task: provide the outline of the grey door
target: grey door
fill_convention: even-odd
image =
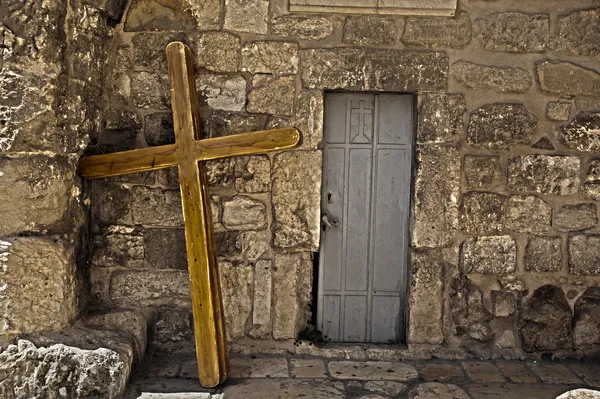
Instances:
[[[361,342],[394,343],[404,341],[407,281],[407,272],[413,118],[413,99],[412,95],[327,93],[325,97],[324,159],[322,199],[322,232],[319,273],[317,317],[318,327],[329,340],[341,342]]]

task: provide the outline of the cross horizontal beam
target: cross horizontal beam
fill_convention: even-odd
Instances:
[[[300,143],[300,134],[296,128],[281,128],[207,139],[195,141],[195,153],[198,161],[205,161],[238,156],[258,154],[294,148]],[[178,144],[150,147],[109,154],[90,156],[81,159],[78,168],[80,175],[91,178],[100,178],[160,169],[177,166],[176,152]]]

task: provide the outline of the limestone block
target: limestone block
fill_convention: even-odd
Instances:
[[[455,232],[458,228],[459,215],[458,204],[460,181],[460,157],[458,152],[455,148],[438,146],[418,146],[417,151],[417,167],[414,194],[414,220],[412,238],[412,245],[417,248],[424,247],[441,247],[449,245],[453,240]],[[442,169],[444,173],[440,173]]]
[[[266,207],[264,203],[251,197],[239,195],[228,200],[223,200],[222,205],[223,209],[222,222],[225,227],[232,230],[260,230],[266,228],[267,224],[266,217]]]
[[[444,52],[377,49],[347,48],[333,48],[329,49],[308,49],[300,50],[300,66],[303,87],[311,89],[339,89],[369,91],[416,92],[446,90],[448,64],[448,56]]]
[[[560,156],[534,155],[527,155],[514,158],[509,160],[508,171],[508,184],[510,188],[516,191],[527,192],[535,192],[545,194],[568,195],[578,193],[580,184],[579,179],[580,161],[578,157]]]
[[[120,0],[86,0],[82,2],[88,4],[89,4],[108,15],[112,20],[120,21],[124,11],[127,4]]]
[[[467,140],[468,144],[478,148],[493,149],[508,149],[517,144],[530,144],[538,121],[537,117],[521,104],[487,104],[474,111],[471,115],[467,131]]]
[[[286,14],[272,18],[271,31],[272,35],[288,37],[287,36],[297,37],[303,40],[321,40],[333,34],[334,26],[332,19],[326,16],[289,14]]]
[[[464,399],[469,398],[468,394],[461,388],[453,384],[444,384],[437,382],[427,382],[419,385],[409,392],[409,399],[441,398]]]
[[[480,289],[469,279],[464,275],[459,275],[452,279],[449,296],[449,301],[454,330],[455,334],[459,336],[465,336],[481,342],[486,342],[491,341],[494,337],[494,333],[489,324],[492,316],[487,310],[483,302],[483,296]]]
[[[172,114],[168,113],[158,113],[149,115],[144,118],[144,137],[148,146],[159,146],[169,144],[174,144],[175,142]]]
[[[395,43],[398,35],[398,30],[396,20],[372,15],[364,15],[356,17],[351,17],[346,20],[344,28],[343,39],[343,43],[367,45],[376,44],[382,45]]]
[[[230,111],[243,111],[246,103],[246,81],[243,76],[227,75],[207,73],[200,73],[196,79],[196,84],[200,101],[206,104],[209,108]]]
[[[411,257],[412,262],[410,300],[410,316],[408,338],[408,342],[412,344],[418,343],[441,344],[444,340],[442,323],[443,319],[443,291],[444,267],[441,250],[428,250],[421,252],[412,252]]]
[[[563,205],[556,212],[553,219],[553,223],[555,228],[560,231],[572,231],[583,230],[596,226],[598,221],[597,214],[597,206],[591,202],[587,204]]]
[[[235,190],[242,193],[251,193],[266,192],[270,190],[271,176],[271,164],[269,158],[266,156],[252,156],[248,157],[240,157],[235,160]]]
[[[225,32],[207,32],[200,35],[197,51],[198,58],[197,60],[198,66],[202,67],[214,72],[237,72],[241,59],[241,46],[239,36]]]
[[[475,35],[484,50],[491,51],[514,52],[543,52],[548,48],[549,34],[549,14],[528,14],[516,12],[501,12],[499,13],[488,14],[485,18],[479,19],[475,22],[477,28]]]
[[[561,237],[529,237],[525,253],[525,270],[540,272],[551,272],[560,271],[563,265],[563,261],[561,245],[562,241]]]
[[[569,237],[568,245],[570,273],[578,275],[600,275],[600,236],[590,235],[591,236],[580,235]]]
[[[308,322],[309,306],[311,295],[312,273],[312,256],[308,253],[298,253],[294,254],[275,254],[275,266],[273,274],[273,339],[294,339],[301,330],[305,328]]]
[[[185,7],[183,0],[134,0],[130,6],[125,20],[124,31],[190,31],[196,29],[196,22],[189,7]]]
[[[69,227],[69,221],[65,219],[73,202],[77,197],[78,189],[75,183],[75,166],[73,160],[61,157],[49,157],[38,155],[30,155],[20,158],[0,157],[0,237],[4,236],[15,235],[22,232],[43,231],[49,229],[61,231]]]
[[[576,301],[574,309],[574,341],[577,348],[587,347],[600,343],[600,288],[596,287],[592,287],[587,289]]]
[[[146,268],[167,269],[174,269],[187,270],[187,259],[185,235],[183,229],[171,229],[153,228],[145,230],[143,236],[144,256],[145,260],[144,264]]]
[[[245,336],[245,325],[249,318],[252,311],[254,278],[254,270],[252,266],[246,265],[234,266],[229,262],[219,262],[219,268],[221,279],[221,287],[224,311],[227,328],[226,327],[227,334],[229,339],[236,339]]]
[[[255,264],[254,281],[253,316],[253,324],[260,325],[270,324],[271,320],[272,287],[272,262],[269,260],[260,260]]]
[[[248,96],[248,104],[246,108],[248,112],[255,113],[265,113],[279,115],[293,115],[294,111],[295,93],[295,80],[294,76],[275,77],[271,75],[261,74],[256,74],[252,80],[252,86]]]
[[[572,348],[572,312],[561,288],[556,286],[546,285],[537,289],[529,299],[524,304],[519,314],[519,329],[524,350],[529,352],[538,351],[564,349]]]
[[[464,125],[463,118],[466,111],[466,105],[463,95],[431,94],[426,93],[418,96],[418,107],[417,142],[422,143],[452,143],[464,136]]]
[[[471,42],[471,22],[469,16],[465,13],[461,13],[453,18],[407,18],[405,25],[405,29],[402,37],[402,41],[405,45],[416,47],[439,48],[443,47],[456,48],[464,48]]]
[[[461,270],[466,273],[495,274],[502,274],[513,273],[516,269],[516,247],[514,239],[507,235],[503,236],[488,236],[472,238],[468,238],[461,246],[461,257],[460,262]]]
[[[506,210],[506,198],[501,195],[492,193],[470,192],[463,195],[461,207],[461,227],[466,233],[474,235],[489,235],[501,233],[503,227],[505,208]]]
[[[267,116],[261,115],[247,115],[233,112],[219,111],[213,111],[212,115],[207,121],[206,132],[209,137],[222,137],[228,135],[263,130]]]
[[[331,374],[335,375],[337,379],[350,380],[374,380],[378,381],[385,380],[409,381],[417,378],[418,374],[414,366],[406,363],[398,362],[387,362],[369,361],[365,362],[345,361],[331,361],[328,366]]]
[[[319,149],[322,147],[323,131],[323,93],[316,90],[303,90],[298,95],[296,102],[296,109],[293,118],[271,117],[267,124],[267,129],[294,126],[299,129],[302,135],[301,149]]]
[[[246,261],[255,262],[270,251],[270,246],[271,236],[270,231],[249,231],[241,234],[240,242],[241,241],[242,256]]]
[[[234,180],[235,159],[229,159],[224,159],[208,161],[204,164],[208,182],[210,187],[223,187],[232,188]]]
[[[128,199],[132,202],[125,205],[130,208],[130,212],[134,224],[176,227],[183,225],[183,220],[180,195],[178,190],[165,190],[138,186],[131,189],[130,194],[133,198]]]
[[[229,258],[239,256],[241,252],[241,247],[240,236],[239,232],[224,231],[215,232],[215,236],[217,255],[218,257],[222,257]]]
[[[497,317],[507,317],[515,313],[516,309],[516,298],[514,293],[510,292],[493,290],[491,291],[492,313]]]
[[[547,115],[548,119],[555,121],[568,121],[570,118],[572,104],[567,102],[549,102],[547,109]]]
[[[274,246],[280,248],[304,248],[310,251],[317,251],[319,247],[320,225],[321,168],[322,158],[321,151],[296,151],[278,154],[274,157],[272,181],[272,197],[274,212]]]
[[[548,232],[551,228],[552,210],[551,206],[541,199],[535,196],[511,196],[508,202],[505,223],[505,227],[509,230],[525,233],[543,233]]]
[[[77,307],[74,251],[60,242],[56,242],[48,238],[34,237],[20,237],[0,240],[0,334],[23,333],[64,328],[77,316]]]
[[[120,305],[141,307],[142,306],[172,305],[181,307],[190,306],[189,276],[187,270],[120,270],[112,273],[109,290],[110,300],[114,303]]]
[[[193,332],[193,321],[191,308],[180,309],[176,308],[159,308],[155,315],[152,325],[152,331],[153,345],[159,346],[166,344],[177,342],[188,342],[193,341],[194,337]]]
[[[262,42],[252,42],[245,44],[242,50],[242,71],[247,71],[251,73],[265,73],[277,75],[294,74],[298,73],[298,45],[294,43],[288,42],[260,41]]]
[[[502,186],[503,184],[503,174],[499,157],[467,156],[465,156],[464,163],[464,172],[466,184],[469,189],[489,189]]]
[[[224,28],[229,30],[236,31],[260,34],[267,34],[267,26],[269,6],[269,0],[225,0],[225,13]]]
[[[166,53],[166,48],[169,43],[175,41],[185,42],[191,49],[195,50],[195,44],[190,34],[182,32],[141,32],[136,34],[131,38],[132,61],[134,66],[148,68],[156,72],[164,74],[168,73]]]
[[[135,107],[147,109],[170,109],[170,101],[168,77],[167,75],[143,71],[141,72],[133,72],[131,77],[132,102]]]
[[[600,43],[599,39],[600,31],[598,27],[600,26],[600,8],[595,9],[581,10],[565,15],[559,15],[556,22],[557,38],[557,51],[569,54],[582,56],[596,56],[600,55]]]
[[[549,94],[567,97],[584,96],[600,96],[600,74],[594,71],[569,62],[552,60],[544,60],[536,64],[538,79],[542,91]]]
[[[110,226],[103,230],[101,235],[94,236],[92,262],[94,266],[107,267],[116,266],[139,267],[143,267],[144,263],[145,253],[144,238],[140,230],[134,227],[122,226]]]
[[[532,86],[533,82],[531,74],[527,71],[521,68],[505,66],[494,66],[484,65],[463,61],[459,61],[451,65],[451,74],[454,79],[467,88],[489,90],[499,92],[522,93],[527,92]]]
[[[600,199],[600,160],[591,160],[588,166],[584,182],[583,189],[584,194],[588,197],[596,200]]]
[[[561,143],[568,147],[579,151],[588,152],[600,152],[600,112],[580,112],[575,116],[571,122],[559,130],[558,136]]]

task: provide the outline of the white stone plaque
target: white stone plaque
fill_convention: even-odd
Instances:
[[[290,0],[290,12],[297,12],[341,13],[366,14],[390,14],[413,15],[450,16],[454,16],[456,11],[457,4],[457,0]]]

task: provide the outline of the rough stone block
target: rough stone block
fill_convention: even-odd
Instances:
[[[173,124],[172,114],[166,113],[157,113],[149,115],[144,118],[144,135],[146,142],[149,146],[158,146],[175,143],[174,129]]]
[[[280,127],[294,126],[300,130],[302,135],[301,149],[319,149],[322,147],[323,131],[323,93],[317,90],[307,91],[300,91],[296,100],[296,109],[294,117],[291,123],[283,122],[277,126]]]
[[[559,271],[563,268],[562,243],[562,239],[559,237],[530,237],[529,236],[525,253],[525,270],[540,272],[554,272]]]
[[[221,277],[221,288],[223,299],[223,305],[225,317],[227,334],[229,339],[235,339],[245,336],[245,326],[252,312],[252,308],[254,277],[254,270],[252,266],[245,265],[235,266],[229,262],[219,262],[219,269]]]
[[[0,157],[0,221],[0,237],[19,234],[23,232],[42,231],[48,229],[61,231],[69,227],[69,221],[65,220],[77,194],[75,182],[75,164],[67,158],[30,155],[18,158]]]
[[[232,188],[234,180],[235,159],[230,158],[228,159],[224,159],[209,161],[204,164],[208,182],[210,187],[221,187]]]
[[[294,74],[298,73],[298,47],[297,43],[285,42],[263,41],[265,42],[252,42],[245,44],[242,50],[242,71],[247,71],[251,73],[264,73],[277,75]]]
[[[596,200],[600,200],[600,160],[591,160],[588,165],[585,179],[583,188],[584,194],[588,197]]]
[[[577,348],[589,347],[596,344],[600,344],[600,288],[596,287],[592,287],[587,289],[577,300],[574,307],[574,341]]]
[[[206,122],[205,130],[208,137],[221,137],[229,135],[254,131],[261,130],[264,128],[266,120],[266,116],[262,115],[247,115],[233,112],[219,111],[213,111],[212,115]]]
[[[555,228],[560,231],[573,231],[584,230],[596,226],[598,221],[597,214],[597,205],[590,203],[586,204],[563,205],[556,212],[553,219],[553,223]]]
[[[75,262],[72,249],[59,242],[55,242],[48,238],[30,237],[20,237],[0,240],[0,334],[25,333],[48,330],[55,330],[67,327],[77,315],[77,308],[75,272]]]
[[[246,261],[255,262],[269,252],[271,248],[270,244],[271,240],[271,236],[270,231],[249,231],[241,234],[241,239],[240,237],[242,252],[242,256]]]
[[[402,37],[402,41],[406,46],[436,48],[464,48],[470,43],[472,31],[471,22],[467,13],[460,13],[455,18],[407,18],[404,33]]]
[[[549,14],[528,14],[516,12],[501,12],[487,15],[484,19],[479,19],[475,22],[476,28],[476,37],[484,50],[491,51],[514,52],[543,52],[548,48],[549,36]]]
[[[99,235],[94,238],[92,262],[94,266],[108,267],[115,266],[138,267],[143,267],[145,255],[143,234],[137,228],[125,226],[109,226]]]
[[[310,15],[286,14],[272,18],[271,31],[272,34],[278,36],[294,36],[304,40],[321,40],[333,34],[334,26],[332,18],[326,16]]]
[[[561,129],[558,134],[559,141],[566,146],[573,149],[584,152],[600,152],[600,112],[580,112],[574,117],[572,121]]]
[[[222,205],[223,209],[222,222],[225,227],[232,230],[261,230],[267,227],[266,214],[266,207],[264,203],[251,197],[239,195],[228,200],[223,200]]]
[[[547,115],[548,119],[555,121],[568,121],[570,118],[572,104],[567,102],[549,102],[547,108]]]
[[[599,39],[600,31],[600,8],[595,9],[579,10],[566,15],[558,15],[556,25],[557,51],[572,55],[585,56],[596,56],[600,55],[600,43]]]
[[[319,207],[321,188],[321,173],[322,155],[320,151],[297,151],[278,154],[274,157],[272,181],[272,197],[274,212],[274,246],[280,248],[303,248],[313,251],[317,251],[319,247],[320,229],[320,211]]]
[[[550,60],[545,60],[536,63],[538,79],[542,91],[549,94],[566,97],[585,96],[600,96],[600,74],[593,70],[588,69],[572,63],[562,61]]]
[[[294,76],[275,77],[271,75],[262,74],[258,74],[253,77],[251,89],[248,95],[248,100],[247,111],[253,113],[265,113],[279,115],[293,115],[294,111],[295,91],[295,80]]]
[[[172,305],[182,307],[190,305],[189,277],[187,271],[181,270],[120,270],[112,273],[109,290],[110,300],[114,303],[119,305],[134,306],[138,307],[143,306]]]
[[[443,295],[444,265],[441,250],[428,250],[421,252],[412,252],[411,257],[412,268],[411,266],[410,314],[408,342],[412,344],[418,343],[441,344],[444,340],[442,324],[443,320]]]
[[[527,155],[514,158],[509,160],[508,171],[508,185],[512,190],[524,192],[535,192],[545,194],[568,195],[578,193],[580,184],[579,179],[580,161],[578,157],[560,156],[534,155]]]
[[[514,292],[499,291],[491,290],[492,313],[497,317],[508,317],[516,312],[516,298]]]
[[[254,287],[253,310],[253,324],[260,325],[270,324],[271,320],[272,279],[272,262],[269,260],[261,260],[256,262],[254,276]]]
[[[600,236],[590,235],[591,236],[581,235],[578,235],[569,237],[568,246],[570,273],[578,275],[600,275]]]
[[[169,85],[167,76],[155,73],[143,71],[132,73],[131,78],[132,102],[135,107],[149,109],[170,109]]]
[[[521,104],[487,104],[474,111],[471,115],[467,131],[467,141],[469,145],[476,147],[488,149],[508,149],[517,144],[530,144],[538,121],[537,117]]]
[[[364,15],[356,17],[351,17],[347,19],[344,27],[343,42],[351,44],[371,45],[375,44],[378,45],[393,44],[397,41],[398,32],[396,20],[373,15]]]
[[[225,231],[220,232],[215,232],[215,238],[216,244],[217,256],[222,257],[229,258],[239,256],[241,252],[240,234],[237,232]]]
[[[242,76],[237,76],[206,73],[197,75],[196,84],[198,91],[199,99],[201,103],[205,103],[209,108],[230,111],[243,111],[246,103],[246,79]]]
[[[412,236],[412,245],[417,248],[424,247],[441,247],[449,245],[452,241],[457,228],[459,215],[458,204],[460,181],[460,157],[458,152],[455,148],[438,146],[418,146],[417,151],[417,168],[414,193],[414,224]],[[438,172],[444,170],[443,174]]]
[[[472,189],[488,189],[500,187],[504,184],[504,179],[499,157],[467,156],[465,156],[464,163],[464,171],[467,188]]]
[[[199,66],[214,72],[237,72],[241,59],[241,46],[239,36],[224,32],[207,32],[201,34],[198,44],[197,53],[198,57],[197,61]]]
[[[492,316],[487,310],[483,302],[483,295],[480,289],[466,276],[461,274],[453,278],[449,292],[449,303],[455,334],[459,336],[465,336],[480,342],[486,342],[491,341],[494,337],[494,333],[489,324]]]
[[[478,64],[465,61],[459,61],[451,65],[451,76],[466,88],[488,90],[499,92],[520,93],[527,92],[532,86],[533,82],[531,74],[528,71],[521,68],[505,66],[491,66]]]
[[[194,340],[193,329],[193,321],[191,309],[163,308],[159,308],[156,313],[152,325],[152,344],[160,347],[161,345],[176,342],[188,342]]]
[[[183,229],[154,229],[145,229],[143,236],[143,240],[145,260],[145,266],[150,268],[165,269],[174,269],[187,270],[187,263],[185,234]]]
[[[463,95],[431,94],[425,94],[418,96],[419,105],[417,131],[417,142],[422,143],[452,143],[464,136],[464,125],[463,118],[466,111],[466,105]]]
[[[490,235],[502,232],[506,202],[506,198],[502,195],[491,193],[470,192],[463,195],[461,207],[461,227],[467,234],[478,235]]]
[[[236,31],[260,34],[267,34],[267,26],[269,6],[269,0],[225,0],[225,13],[224,28],[229,30]]]
[[[331,49],[310,49],[300,50],[300,66],[303,87],[311,89],[339,89],[369,91],[416,92],[442,90],[446,89],[448,65],[448,57],[444,52],[349,48],[333,48]]]
[[[497,274],[504,274],[516,272],[516,247],[514,239],[507,235],[503,236],[490,236],[473,238],[469,238],[461,245],[461,270],[466,273]]]
[[[134,0],[130,6],[125,20],[124,31],[160,31],[164,30],[168,31],[172,30],[179,31],[190,31],[196,29],[196,21],[190,9],[180,0]]]
[[[185,42],[190,48],[195,50],[195,41],[191,38],[189,33],[177,32],[142,32],[134,35],[131,40],[132,44],[132,60],[134,67],[138,67],[148,68],[156,72],[164,74],[168,73],[167,67],[166,48],[169,43],[175,41]]]
[[[248,157],[244,157],[236,158],[235,163],[235,190],[242,193],[251,193],[266,192],[270,190],[271,176],[271,164],[269,158],[266,156],[252,156]]]
[[[552,210],[551,206],[541,199],[535,196],[511,196],[508,202],[505,223],[505,227],[509,230],[526,233],[543,233],[548,232],[551,228]]]

